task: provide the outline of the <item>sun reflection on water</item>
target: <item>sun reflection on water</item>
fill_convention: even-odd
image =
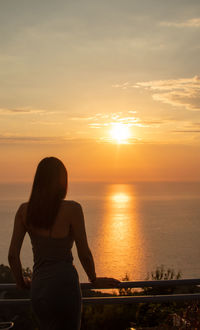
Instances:
[[[100,259],[99,261],[103,263],[106,268],[106,276],[116,276],[121,279],[126,273],[130,274],[131,278],[137,278],[141,277],[137,273],[137,269],[141,269],[142,258],[143,254],[143,247],[138,219],[138,213],[137,208],[138,208],[136,195],[134,194],[133,185],[113,184],[115,185],[109,185],[108,190],[105,217],[101,227],[102,235],[101,253],[98,253]],[[134,270],[133,268],[134,263]]]
[[[131,200],[130,196],[126,193],[122,192],[120,193],[118,193],[111,195],[111,199],[112,201],[117,203],[118,204],[115,206],[119,207],[117,206],[121,207],[123,203],[126,203],[130,201]]]

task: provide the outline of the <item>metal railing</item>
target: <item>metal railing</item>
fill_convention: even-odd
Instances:
[[[182,294],[150,295],[134,295],[136,296],[128,295],[123,296],[121,295],[112,296],[88,297],[83,297],[82,300],[84,304],[122,304],[145,303],[156,303],[167,302],[182,301],[200,300],[200,292],[195,293]],[[120,282],[116,288],[111,287],[106,289],[112,289],[145,288],[159,288],[168,287],[170,288],[180,286],[196,286],[200,285],[200,279],[184,279],[180,280],[160,280],[148,281]],[[0,299],[0,306],[23,305],[30,305],[30,299]],[[96,290],[105,289],[104,287],[98,289],[94,288],[92,284],[88,283],[81,283],[81,289],[84,290],[94,289]],[[16,288],[16,284],[0,284],[0,291],[5,291],[9,289]]]

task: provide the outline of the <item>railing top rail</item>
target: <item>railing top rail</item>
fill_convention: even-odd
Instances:
[[[135,288],[156,287],[166,287],[181,286],[200,285],[200,279],[182,279],[178,280],[163,280],[143,281],[124,281],[119,283],[115,288]],[[0,290],[4,290],[9,289],[16,287],[17,286],[13,283],[1,283],[0,286]],[[93,285],[90,283],[81,283],[81,288],[84,290],[91,289],[95,289]],[[105,287],[100,287],[97,289],[105,289]],[[114,287],[107,287],[107,289],[111,289]]]
[[[123,296],[101,297],[83,297],[82,299],[84,304],[111,304],[144,303],[150,303],[179,301],[200,300],[200,293],[194,293],[190,294],[182,294],[160,295],[152,295],[146,296],[142,295],[138,296]],[[200,279],[183,279],[179,280],[165,280],[143,281],[132,281],[120,282],[117,288],[128,288],[161,287],[185,286],[194,285],[200,285]],[[19,305],[21,306],[30,304],[30,299],[0,299],[0,306],[8,306]],[[2,291],[7,289],[11,289],[17,286],[13,283],[6,283],[4,284],[0,284],[0,290]],[[81,283],[81,289],[94,289],[93,285],[89,283]],[[100,289],[106,289],[104,288],[97,288]]]
[[[180,301],[199,301],[200,299],[200,293],[195,293],[191,294],[174,294],[170,295],[138,296],[126,296],[104,297],[83,297],[82,300],[84,304],[121,304],[148,303],[156,303]],[[30,303],[30,299],[0,299],[0,306],[28,306]]]

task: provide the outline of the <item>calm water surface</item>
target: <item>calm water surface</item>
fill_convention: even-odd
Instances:
[[[88,239],[95,261],[98,276],[111,276],[121,279],[127,272],[131,279],[144,279],[149,272],[162,264],[177,271],[181,270],[184,278],[193,277],[200,277],[200,183],[151,183],[117,184],[81,183],[70,183],[68,198],[76,200],[82,204],[84,212]],[[7,253],[12,230],[14,214],[20,203],[27,200],[31,188],[30,184],[0,184],[0,263],[7,264]],[[27,235],[21,253],[23,267],[32,266],[32,253],[29,239]],[[81,281],[86,281],[87,278],[78,260],[75,247],[73,251],[75,259],[75,264],[78,270]]]

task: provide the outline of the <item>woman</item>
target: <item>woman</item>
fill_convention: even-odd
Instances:
[[[32,307],[36,315],[43,330],[69,329],[73,330],[80,329],[81,307],[81,295],[77,271],[73,265],[73,260],[71,249],[74,241],[75,241],[80,261],[88,277],[89,281],[93,284],[94,288],[116,286],[118,281],[111,278],[106,278],[96,277],[95,268],[93,258],[87,242],[84,222],[84,218],[81,206],[77,202],[64,200],[66,195],[68,182],[66,168],[60,160],[54,157],[49,157],[43,159],[39,164],[36,171],[31,194],[29,202],[21,205],[16,213],[14,227],[8,257],[9,263],[17,284],[18,288],[31,288]],[[22,268],[19,255],[26,231],[28,232],[32,244],[34,261],[32,281],[22,275]]]

